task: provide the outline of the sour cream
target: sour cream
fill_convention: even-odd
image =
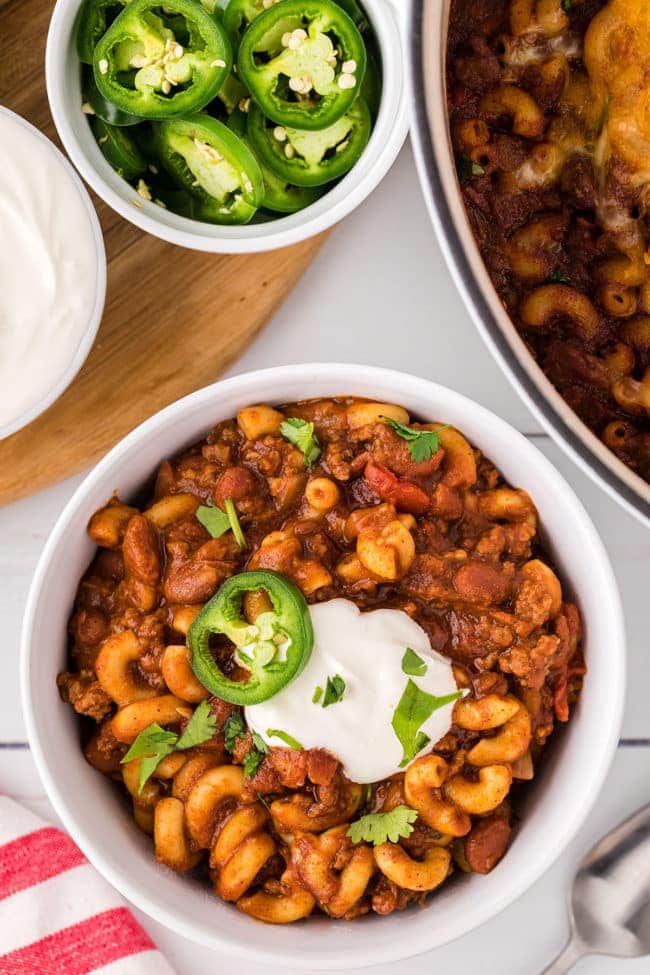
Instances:
[[[400,771],[403,749],[390,722],[409,679],[426,693],[444,696],[457,690],[450,663],[432,649],[426,632],[402,610],[384,609],[361,613],[353,602],[343,599],[336,599],[310,607],[315,636],[311,658],[300,676],[268,701],[245,708],[246,722],[269,744],[283,746],[283,740],[268,735],[268,730],[280,730],[295,739],[305,748],[325,747],[340,760],[348,777],[358,783],[376,782]],[[451,724],[453,702],[435,711],[420,728],[434,744],[445,735]],[[315,688],[326,688],[327,679],[338,674],[346,681],[343,699],[324,708],[321,701],[313,702]],[[416,652],[426,663],[426,672],[422,677],[407,676],[402,669],[402,659],[407,647]]]
[[[48,397],[70,370],[93,317],[98,291],[98,252],[90,209],[74,179],[52,145],[17,117],[0,110],[0,368],[0,431],[7,433],[23,424],[16,422]]]

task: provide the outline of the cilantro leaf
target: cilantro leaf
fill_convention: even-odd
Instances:
[[[421,727],[436,710],[456,700],[462,696],[463,692],[459,691],[443,696],[432,695],[424,691],[410,678],[394,713],[391,723],[397,737],[403,748],[404,752],[400,767],[406,766],[430,741],[427,735],[420,731]]]
[[[319,442],[314,432],[314,424],[299,418],[289,418],[280,424],[280,432],[285,439],[297,447],[303,453],[307,466],[311,466],[320,458],[321,450]]]
[[[325,708],[342,700],[346,688],[346,684],[343,678],[338,674],[331,677],[328,676],[324,694],[321,706]]]
[[[197,508],[195,514],[196,518],[206,529],[212,538],[219,538],[230,529],[230,522],[227,514],[213,503],[209,501],[208,505],[202,505]]]
[[[414,746],[415,750],[415,754],[418,754],[426,747],[431,743],[430,737],[423,732],[419,730],[415,738],[415,742]]]
[[[230,527],[237,543],[241,549],[246,547],[246,541],[238,517],[234,502],[230,499],[226,499],[224,503]]]
[[[142,757],[139,764],[138,794],[141,794],[148,780],[155,771],[161,761],[173,752],[173,747],[159,751],[150,756]]]
[[[418,654],[409,647],[405,650],[401,663],[402,672],[411,676],[424,676],[427,671],[427,664]]]
[[[216,505],[212,501],[208,501],[208,505],[202,505],[197,508],[195,514],[196,518],[206,529],[213,538],[219,538],[228,531],[231,530],[240,548],[244,548],[246,544],[245,538],[240,525],[236,509],[232,499],[226,499],[224,503],[225,511]]]
[[[233,753],[237,740],[246,737],[246,726],[242,715],[238,712],[233,712],[227,719],[224,726],[225,747],[228,752]]]
[[[267,729],[267,737],[271,738],[273,737],[278,738],[286,743],[289,747],[298,751],[304,750],[304,746],[288,733],[278,729]]]
[[[268,753],[269,747],[262,737],[256,732],[252,730],[252,737],[254,746],[257,750],[263,754]]]
[[[199,745],[212,738],[216,730],[216,716],[212,712],[207,700],[203,700],[194,711],[183,732],[176,744],[176,749],[183,750]]]
[[[121,760],[121,765],[140,758],[138,792],[141,793],[147,781],[162,760],[174,751],[178,738],[177,734],[165,730],[158,724],[154,722],[142,731],[136,738],[127,752]]]
[[[320,700],[323,694],[323,689],[319,684],[315,689],[312,698],[312,703],[317,704]]]
[[[364,841],[376,846],[389,841],[396,844],[400,838],[407,837],[413,832],[413,824],[416,820],[418,815],[417,811],[405,805],[399,805],[389,812],[365,815],[350,825],[347,834],[355,845]]]
[[[485,175],[485,169],[465,154],[457,158],[457,170],[460,182],[463,183],[469,182],[473,177]]]
[[[436,431],[428,431],[425,435],[420,437],[409,445],[409,449],[412,459],[417,463],[428,461],[438,451],[440,439]]]
[[[364,813],[372,807],[374,785],[369,783],[367,783],[362,785],[362,791],[361,800],[358,808]]]
[[[570,278],[558,271],[553,271],[549,277],[548,280],[549,283],[561,283],[570,284]]]
[[[255,748],[251,750],[246,758],[244,768],[244,776],[251,779],[255,776],[259,767],[268,751],[268,747],[262,738],[255,732],[252,733]]]
[[[138,735],[121,761],[122,765],[123,764],[140,757],[152,755],[155,751],[163,749],[168,746],[175,747],[178,736],[174,733],[166,730],[158,724],[154,722],[146,728]]]
[[[389,417],[383,416],[382,419],[391,426],[398,436],[409,443],[409,451],[412,459],[417,463],[429,460],[438,451],[440,444],[439,430],[417,430]]]
[[[247,756],[244,767],[244,776],[250,779],[254,778],[260,765],[263,760],[264,755],[260,752],[254,749]]]
[[[162,760],[176,750],[184,750],[198,745],[212,737],[216,729],[216,718],[212,713],[207,701],[202,701],[193,713],[180,737],[175,733],[164,729],[158,724],[154,722],[139,734],[121,761],[121,765],[140,758],[138,792],[141,793],[146,783]]]

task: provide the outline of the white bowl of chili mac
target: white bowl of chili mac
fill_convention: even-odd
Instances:
[[[60,517],[43,552],[28,599],[22,641],[22,695],[30,743],[49,797],[68,830],[97,869],[134,904],[181,935],[235,956],[297,968],[342,970],[405,958],[445,944],[488,920],[526,890],[564,850],[598,795],[619,737],[625,679],[623,619],[615,579],[599,535],[570,487],[532,444],[502,420],[454,391],[406,374],[366,366],[317,364],[279,367],[242,375],[200,390],[161,411],[120,442],[85,479]],[[184,633],[206,625],[215,634],[224,579],[236,586],[252,571],[292,581],[292,599],[307,600],[316,640],[304,670],[244,709],[204,701],[213,680],[230,692],[213,652],[198,686],[182,656]],[[366,707],[369,683],[381,712],[382,684],[339,655],[348,631],[363,655],[363,620],[384,612],[376,645],[390,654],[390,638],[411,652],[385,662],[414,693],[452,694],[438,724],[407,738],[400,723],[400,682],[392,725],[399,747]],[[166,726],[171,751],[140,792],[123,754],[153,716]],[[143,539],[155,537],[166,552],[165,569],[145,565]],[[232,803],[221,818],[202,804],[206,788]],[[338,669],[311,679],[328,652]],[[282,614],[282,599],[256,577],[270,589],[270,616]],[[256,633],[256,615],[244,601],[239,610]],[[289,645],[301,643],[287,609]],[[251,856],[248,879],[231,869]],[[206,732],[197,727],[209,710],[215,719]],[[445,814],[445,833],[429,826]],[[337,755],[326,751],[336,735]]]

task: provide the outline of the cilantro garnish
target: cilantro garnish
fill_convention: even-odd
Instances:
[[[315,689],[312,698],[312,703],[317,704],[320,700],[323,694],[323,689],[319,684]]]
[[[205,699],[196,708],[175,745],[176,750],[185,750],[197,746],[213,737],[216,730],[216,716],[211,710],[208,703]]]
[[[401,663],[402,672],[411,676],[425,676],[427,669],[427,663],[417,653],[410,648],[407,648],[404,654]]]
[[[258,733],[253,731],[252,733],[253,743],[253,747],[246,758],[244,768],[244,777],[253,779],[258,769],[269,749],[265,741]]]
[[[472,160],[469,156],[462,154],[457,161],[457,169],[459,178],[462,183],[470,182],[473,177],[485,175],[485,169],[477,163]]]
[[[268,738],[278,738],[286,743],[291,748],[298,751],[304,750],[304,746],[292,736],[286,732],[278,729],[268,729],[266,733]]]
[[[246,758],[244,768],[244,776],[250,779],[254,778],[260,765],[265,755],[255,749],[252,749]]]
[[[139,782],[138,793],[141,793],[147,781],[161,761],[174,751],[178,737],[175,733],[167,731],[156,723],[152,723],[138,735],[124,757],[120,760],[122,765],[136,759],[140,758],[139,773]]]
[[[462,696],[463,692],[459,691],[443,696],[432,695],[422,690],[410,678],[394,713],[391,723],[396,735],[402,746],[404,752],[400,767],[407,765],[424,748],[430,743],[430,738],[419,729],[436,710],[456,700]]]
[[[246,542],[238,517],[234,502],[230,499],[226,499],[224,503],[230,526],[236,541],[240,548],[246,548]]]
[[[238,740],[245,737],[247,729],[242,715],[238,712],[233,712],[227,719],[224,726],[225,749],[232,754]]]
[[[570,284],[570,279],[565,275],[558,271],[553,271],[549,277],[548,280],[549,283],[559,283]]]
[[[230,498],[224,501],[225,511],[220,508],[211,501],[206,505],[199,506],[196,511],[196,518],[206,529],[213,538],[219,538],[229,530],[231,530],[240,548],[244,548],[246,543],[234,503]]]
[[[416,820],[418,815],[417,811],[405,805],[401,805],[388,812],[371,814],[366,815],[350,825],[347,834],[355,845],[364,841],[376,846],[389,841],[396,844],[401,838],[408,837],[413,831],[413,824]]]
[[[361,800],[359,806],[360,811],[365,814],[365,812],[371,808],[373,799],[373,795],[374,785],[367,783],[362,785],[362,791]]]
[[[230,522],[227,514],[214,504],[210,500],[207,505],[202,505],[197,508],[195,514],[197,519],[206,529],[213,538],[218,538],[230,530]]]
[[[269,749],[267,744],[258,732],[251,731],[254,747],[263,754],[267,753]]]
[[[391,426],[398,436],[408,442],[411,457],[416,463],[427,461],[438,451],[440,444],[439,430],[417,430],[389,417],[384,416],[380,417]]]
[[[346,687],[345,680],[338,674],[332,677],[328,677],[321,705],[324,708],[336,703],[340,702],[343,698]]]
[[[184,750],[200,744],[212,738],[216,729],[216,716],[212,713],[207,701],[203,700],[195,709],[181,736],[166,730],[156,723],[152,723],[139,734],[121,761],[124,764],[136,759],[140,759],[138,792],[141,793],[147,781],[163,759],[176,750]]]
[[[303,453],[307,466],[311,466],[320,458],[321,450],[319,442],[314,432],[314,424],[299,418],[288,418],[280,424],[280,432],[285,439],[297,447]]]

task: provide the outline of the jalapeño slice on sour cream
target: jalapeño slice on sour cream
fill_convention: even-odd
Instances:
[[[288,579],[275,571],[260,569],[240,573],[229,578],[203,608],[190,626],[187,639],[190,652],[190,664],[195,675],[210,692],[219,698],[238,705],[256,704],[276,694],[297,676],[306,665],[313,648],[313,631],[309,610],[302,592]],[[235,661],[249,674],[246,680],[234,680],[225,673],[212,651],[211,639],[223,636],[235,645]],[[243,618],[243,603],[245,594],[258,591],[265,593],[271,605],[269,610],[260,614],[252,625]]]
[[[270,745],[279,745],[268,733],[278,728],[306,748],[326,748],[342,762],[346,776],[358,783],[374,783],[402,770],[430,744],[435,744],[450,728],[454,701],[460,696],[449,661],[432,650],[426,632],[402,610],[382,609],[362,613],[352,601],[336,599],[309,607],[314,633],[314,647],[302,673],[271,697],[244,710],[248,726]],[[407,647],[424,664],[416,669],[425,672],[412,677],[402,666]],[[324,707],[325,693],[317,694],[317,688],[326,689],[329,682],[336,692]]]

